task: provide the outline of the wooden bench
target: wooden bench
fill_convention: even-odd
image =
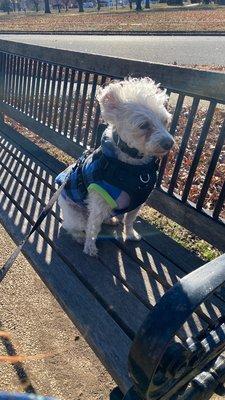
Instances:
[[[125,399],[209,399],[214,392],[223,393],[223,383],[225,379],[225,365],[223,352],[225,345],[225,293],[222,285],[225,279],[225,255],[207,264],[148,223],[141,219],[137,221],[136,228],[144,236],[140,243],[124,243],[122,233],[105,227],[99,240],[99,259],[84,256],[81,248],[61,228],[60,208],[55,204],[51,213],[26,246],[24,253],[30,260],[34,268],[113,377],[120,390],[113,393],[111,397],[125,395]],[[225,104],[225,78],[223,74],[149,63],[53,49],[0,40],[0,190],[0,220],[17,243],[24,237],[55,189],[54,178],[66,165],[7,123],[6,115],[72,157],[78,157],[84,149],[97,146],[101,136],[100,113],[95,100],[96,88],[114,78],[121,79],[126,76],[150,76],[168,89],[173,115],[170,133],[175,134],[184,105],[188,111],[187,119],[178,148],[172,176],[168,183],[166,157],[161,164],[157,185],[149,200],[149,204],[165,215],[187,228],[221,250],[225,249],[224,221],[222,217],[225,192],[224,182],[212,211],[203,208],[213,174],[216,170],[224,141],[225,127],[223,123],[215,146],[210,146],[209,167],[205,174],[196,203],[190,202],[189,197],[195,172],[201,161],[202,152],[216,108]],[[199,102],[203,102],[204,116],[194,154],[182,193],[177,193],[176,186]]]

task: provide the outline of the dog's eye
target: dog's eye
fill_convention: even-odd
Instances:
[[[150,128],[150,126],[149,122],[145,121],[147,122],[145,122],[140,125],[139,126],[140,129],[142,130],[146,130]]]

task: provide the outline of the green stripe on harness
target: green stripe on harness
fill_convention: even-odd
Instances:
[[[111,197],[107,191],[97,184],[93,183],[92,183],[87,187],[88,192],[93,191],[95,191],[101,195],[104,199],[110,206],[113,209],[117,208],[117,204],[115,200]]]

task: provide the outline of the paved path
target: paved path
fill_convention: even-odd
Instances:
[[[225,37],[215,36],[217,37],[203,37],[161,36],[142,37],[134,36],[92,36],[56,35],[52,36],[48,35],[0,35],[0,39],[5,39],[22,42],[63,49],[107,55],[164,63],[193,64],[206,64],[210,65],[214,64],[221,65],[225,65]]]

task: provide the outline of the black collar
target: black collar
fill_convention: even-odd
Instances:
[[[137,150],[136,148],[132,148],[128,146],[126,142],[123,141],[115,131],[114,131],[112,135],[115,143],[119,148],[121,151],[127,154],[131,157],[134,158],[139,159],[143,158],[144,155]]]

